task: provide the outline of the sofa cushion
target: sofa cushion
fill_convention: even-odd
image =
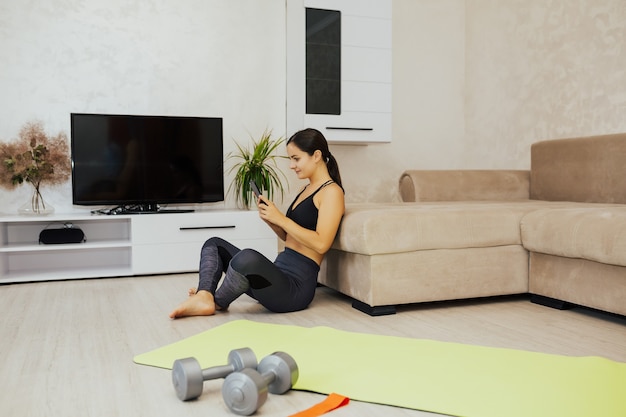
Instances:
[[[523,200],[514,202],[473,202],[356,204],[348,205],[337,236],[332,247],[343,251],[368,255],[407,252],[419,250],[440,249],[475,248],[521,244],[519,223],[526,213],[552,204],[548,202],[540,202]]]
[[[608,264],[626,266],[626,206],[598,205],[597,208],[582,207],[576,208],[541,209],[529,213],[522,218],[521,225],[521,234],[524,247],[529,251],[564,257],[585,259]]]

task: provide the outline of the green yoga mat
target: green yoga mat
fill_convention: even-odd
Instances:
[[[389,405],[463,417],[553,417],[626,416],[626,364],[597,357],[572,357],[434,341],[347,332],[325,327],[310,328],[237,320],[169,345],[134,357],[135,363],[171,369],[174,359],[193,356],[205,367],[225,364],[229,350],[244,347],[252,348],[259,359],[275,351],[284,351],[293,356],[299,366],[300,376],[294,389],[328,394],[335,392],[355,400]]]

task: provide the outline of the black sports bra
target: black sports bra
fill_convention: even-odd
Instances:
[[[294,208],[294,204],[300,196],[306,189],[308,186],[303,189],[296,197],[287,210],[286,216],[291,219],[299,225],[310,230],[316,230],[318,215],[318,210],[313,201],[313,197],[324,187],[334,182],[332,179],[323,184],[314,192],[312,194],[302,201]]]

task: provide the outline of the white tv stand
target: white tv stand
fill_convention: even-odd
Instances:
[[[242,248],[253,248],[273,260],[277,253],[277,237],[258,216],[257,211],[239,210],[211,210],[191,213],[166,213],[134,215],[95,215],[78,213],[60,214],[49,216],[0,216],[0,283],[160,274],[198,271],[200,249],[205,240],[213,236],[219,236]],[[83,230],[86,239],[85,243],[59,244],[39,244],[39,233],[46,228],[60,228],[69,223]]]

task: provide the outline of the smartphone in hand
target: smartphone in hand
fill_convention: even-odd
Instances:
[[[257,185],[254,180],[250,180],[250,182],[249,183],[252,190],[257,199],[257,201],[261,194],[261,193]],[[260,203],[264,204],[266,203],[262,202]]]

